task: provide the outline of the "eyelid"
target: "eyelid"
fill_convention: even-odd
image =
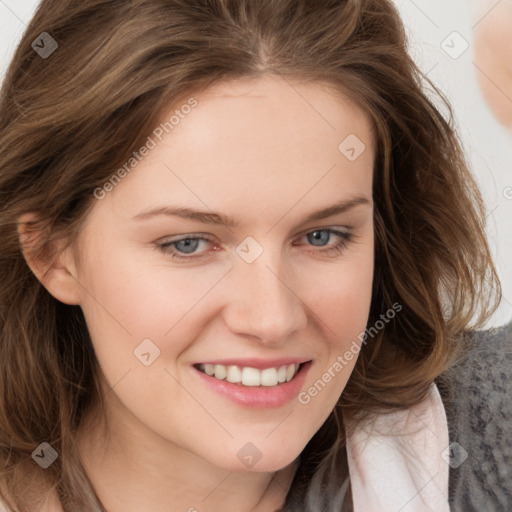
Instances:
[[[323,226],[308,228],[300,232],[296,235],[295,234],[295,238],[298,237],[303,236],[312,232],[318,231],[329,230],[340,231],[351,232],[354,228],[353,226],[345,225],[329,225],[327,226]]]
[[[164,237],[156,241],[156,243],[166,244],[169,243],[176,242],[187,239],[200,239],[204,238],[209,240],[213,240],[217,238],[207,233],[195,232],[193,233],[188,233],[177,235],[170,237]]]
[[[171,237],[164,237],[155,242],[163,244],[180,241],[189,238],[193,239],[197,239],[204,238],[212,241],[216,239],[216,237],[210,234],[206,233],[198,232],[192,233],[186,233],[178,235],[174,235]],[[351,226],[346,225],[342,226],[336,225],[331,226],[325,226],[309,228],[302,231],[295,235],[294,234],[293,240],[295,239],[316,231],[322,231],[326,230],[337,231],[341,231],[347,234],[350,234],[354,228]]]

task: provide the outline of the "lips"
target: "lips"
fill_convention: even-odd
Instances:
[[[295,398],[301,390],[304,384],[306,376],[312,364],[312,360],[304,359],[291,360],[290,358],[270,361],[256,360],[236,360],[211,361],[203,363],[197,363],[193,365],[194,372],[197,376],[201,385],[214,392],[221,395],[240,406],[255,408],[270,408],[282,406]],[[237,381],[240,375],[236,372],[241,372],[241,378],[247,383],[239,382],[231,382],[227,379],[229,371],[232,379]],[[284,370],[279,370],[284,366],[288,374],[283,382],[279,382],[280,377],[282,381]],[[213,375],[206,374],[207,367],[210,374],[213,368]],[[235,370],[229,367],[238,367]],[[290,380],[286,380],[289,376]]]

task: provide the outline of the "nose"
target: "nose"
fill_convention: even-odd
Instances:
[[[236,335],[258,339],[259,343],[276,347],[286,343],[294,332],[303,329],[307,322],[306,306],[299,295],[299,290],[294,290],[294,280],[290,277],[292,272],[285,273],[281,270],[282,266],[278,263],[272,264],[277,259],[264,258],[262,254],[257,260],[249,264],[243,261],[237,262],[229,274],[230,283],[228,301],[224,311],[224,318],[231,331]]]

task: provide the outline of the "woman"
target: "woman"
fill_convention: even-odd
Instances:
[[[460,399],[470,396],[465,373],[481,334],[476,331],[498,306],[500,287],[484,235],[485,208],[453,129],[422,91],[422,76],[407,53],[403,26],[393,5],[386,0],[261,1],[228,0],[50,1],[42,1],[15,55],[2,90],[0,131],[1,257],[1,445],[3,497],[13,510],[118,511],[273,511],[464,510],[466,504],[498,508],[510,503],[510,459],[485,469],[492,478],[467,489],[464,482],[477,474],[472,462],[461,461],[476,435],[458,426],[467,420]],[[482,355],[498,358],[510,344],[510,326]],[[507,434],[503,408],[479,419]],[[490,395],[478,395],[466,404],[486,404]],[[506,456],[506,442],[499,436],[494,447]],[[497,493],[482,496],[491,479]]]

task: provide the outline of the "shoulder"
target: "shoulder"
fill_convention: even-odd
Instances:
[[[474,397],[497,393],[501,396],[509,394],[512,380],[512,321],[506,325],[483,331],[474,331],[469,333],[467,337],[468,349],[467,353],[446,372],[446,376],[455,383],[468,389]]]
[[[450,464],[450,501],[453,510],[468,512],[484,510],[488,512],[507,510],[512,510],[512,434],[512,322],[504,326],[483,331],[474,331],[468,335],[469,352],[440,377],[441,388],[445,388],[444,400],[447,416],[451,443],[457,443],[454,447],[455,458]]]

